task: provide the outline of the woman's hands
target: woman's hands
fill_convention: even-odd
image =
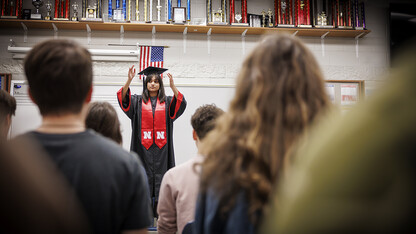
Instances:
[[[131,81],[132,81],[135,76],[136,72],[136,68],[135,70],[134,65],[131,65],[133,66],[129,68],[128,75],[128,80]]]
[[[125,100],[129,87],[133,79],[134,78],[136,73],[136,68],[135,70],[134,65],[133,65],[129,68],[128,73],[128,78],[124,86],[123,85],[122,95],[123,101]]]
[[[169,73],[167,73],[168,78],[169,76],[170,87],[172,90],[176,98],[178,97],[178,94],[179,92],[174,83],[173,76]]]

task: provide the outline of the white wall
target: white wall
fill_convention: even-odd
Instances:
[[[247,35],[245,39],[245,54],[243,54],[241,36],[215,34],[211,35],[211,50],[208,54],[207,36],[203,34],[196,34],[188,33],[185,54],[183,39],[183,35],[179,33],[157,33],[155,44],[170,46],[165,51],[165,65],[174,76],[175,82],[180,90],[192,85],[206,87],[220,85],[232,86],[245,55],[249,53],[260,39],[260,35]],[[314,53],[324,72],[326,79],[337,80],[365,80],[366,94],[370,93],[384,81],[384,76],[389,67],[388,30],[387,0],[375,1],[366,1],[366,8],[367,26],[372,32],[358,41],[358,54],[356,50],[356,40],[352,38],[325,38],[324,43],[324,53],[320,38],[303,37],[301,38]],[[0,73],[12,73],[14,80],[24,80],[22,60],[13,60],[6,49],[10,39],[16,42],[17,46],[29,47],[43,40],[53,38],[53,30],[33,29],[29,28],[27,44],[23,42],[23,30],[19,28],[13,29],[1,29],[0,30]],[[188,99],[188,107],[184,115],[177,122],[175,126],[175,136],[189,131],[189,138],[183,139],[175,139],[175,146],[178,165],[183,162],[194,154],[196,150],[192,141],[189,120],[194,111],[199,105],[209,102],[210,97],[194,98],[192,93],[192,99]],[[94,83],[101,84],[121,85],[125,82],[128,67],[133,63],[125,62],[94,62]],[[87,31],[59,31],[59,38],[71,38],[89,48],[109,48],[108,43],[120,43],[119,31],[93,31],[91,44],[87,44]],[[152,44],[152,35],[148,32],[133,32],[127,31],[124,36],[124,44]],[[259,13],[262,9],[273,8],[273,1],[248,1],[248,13]],[[205,18],[205,1],[199,0],[192,0],[193,17]],[[220,102],[220,106],[225,108],[229,106]],[[132,47],[123,47],[123,49],[135,49]],[[224,102],[231,98],[227,96]],[[217,94],[212,93],[212,98]],[[166,91],[170,93],[168,86]],[[129,142],[129,138],[124,140]]]

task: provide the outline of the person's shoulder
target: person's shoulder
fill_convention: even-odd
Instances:
[[[135,157],[129,152],[122,148],[122,147],[112,140],[101,135],[92,130],[87,130],[86,133],[86,137],[85,141],[88,142],[89,147],[88,147],[91,152],[92,153],[99,154],[99,157],[109,157],[114,159],[112,160],[125,160],[130,161],[131,159]]]

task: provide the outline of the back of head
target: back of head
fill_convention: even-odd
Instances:
[[[8,115],[10,116],[15,114],[16,108],[16,101],[14,97],[4,90],[0,90],[0,123],[4,123],[3,122]]]
[[[117,113],[113,106],[107,102],[95,102],[91,103],[88,114],[86,120],[86,127],[92,129],[106,137],[111,139],[119,144],[122,144],[122,138],[120,128],[120,124]]]
[[[92,84],[92,65],[91,56],[87,49],[70,40],[48,40],[36,45],[25,58],[24,69],[29,85],[31,95],[38,106],[42,115],[57,115],[71,113],[79,113],[90,89]]]
[[[311,52],[295,37],[283,34],[268,35],[254,48],[252,53],[246,58],[238,77],[235,96],[230,105],[230,109],[207,138],[202,146],[201,153],[207,156],[204,165],[201,188],[203,190],[209,186],[220,192],[220,202],[231,204],[233,194],[239,191],[246,191],[252,214],[263,208],[282,168],[284,158],[294,143],[324,107],[328,106],[328,98],[325,92],[323,78],[317,62]]]
[[[209,105],[204,105],[198,108],[192,116],[191,119],[191,124],[197,135],[199,139],[199,140],[203,140],[207,134],[208,133],[215,127],[216,119],[224,113],[223,109],[218,108],[215,104],[211,104]]]

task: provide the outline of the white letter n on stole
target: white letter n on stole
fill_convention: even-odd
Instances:
[[[157,139],[165,139],[164,133],[166,132],[162,131],[157,131]]]
[[[145,131],[143,132],[144,136],[143,135],[144,139],[152,139],[151,135],[151,131]]]

